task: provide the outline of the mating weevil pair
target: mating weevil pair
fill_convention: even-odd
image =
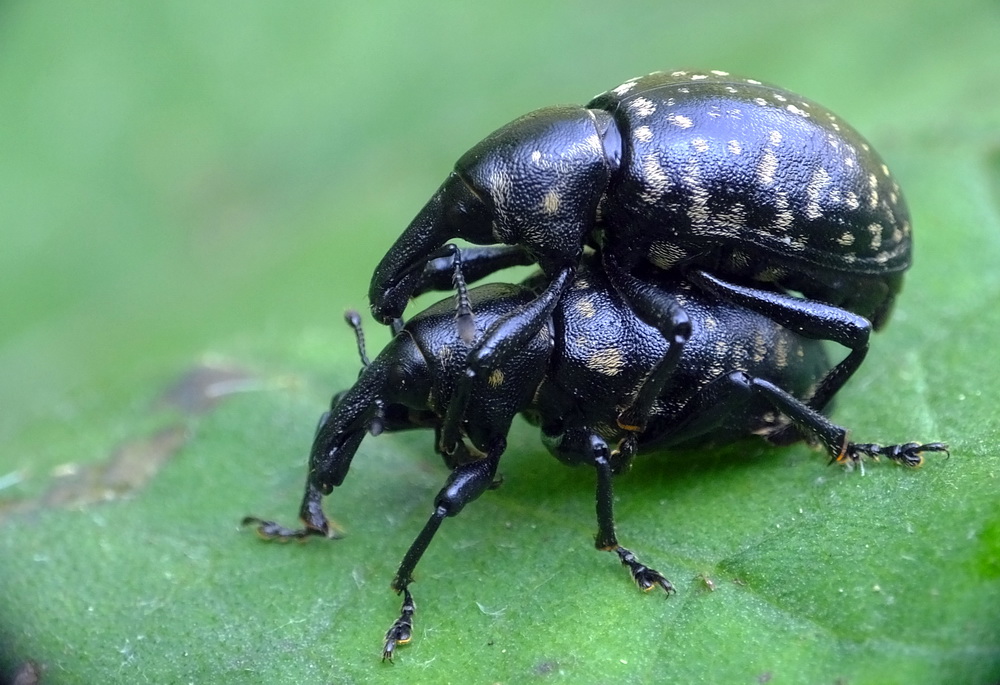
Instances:
[[[912,466],[921,463],[921,452],[947,452],[944,443],[858,444],[821,413],[865,358],[871,328],[884,324],[911,258],[911,231],[905,203],[887,167],[861,136],[830,112],[787,91],[722,72],[672,72],[632,79],[581,107],[544,108],[512,122],[471,149],[378,265],[369,290],[373,314],[382,322],[396,322],[397,335],[347,392],[337,394],[314,439],[299,531],[248,516],[265,538],[333,536],[320,500],[343,482],[364,434],[415,428],[434,428],[436,449],[452,472],[434,501],[432,515],[403,558],[391,587],[405,596],[399,616],[385,635],[384,659],[411,638],[415,606],[409,587],[414,569],[441,523],[493,486],[512,420],[520,412],[540,427],[545,446],[563,462],[593,466],[597,475],[597,548],[615,551],[639,587],[674,591],[668,580],[618,543],[613,516],[612,475],[623,472],[641,447],[695,446],[759,435],[777,445],[804,439],[820,444],[833,460],[854,463],[881,456]],[[542,272],[521,284],[494,284],[467,290],[464,282],[523,262],[539,264]],[[452,276],[459,295],[458,315],[448,299],[399,324],[409,297],[427,290],[452,288]],[[822,341],[835,341],[850,350],[835,366],[828,359]],[[485,246],[461,252],[447,242],[455,237]]]

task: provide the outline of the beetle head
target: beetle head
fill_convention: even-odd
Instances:
[[[374,316],[384,323],[401,315],[429,257],[449,240],[459,238],[477,244],[503,244],[524,246],[548,274],[577,262],[588,233],[595,227],[597,205],[617,164],[620,141],[609,114],[577,107],[553,107],[535,111],[495,131],[460,158],[454,170],[377,266],[369,293]]]
[[[457,163],[456,170],[486,207],[491,222],[489,239],[493,242],[524,246],[532,252],[547,272],[576,262],[585,237],[593,227],[598,202],[607,185],[610,169],[595,114],[579,107],[552,107],[533,112],[496,131],[464,155]],[[481,234],[458,236],[475,242],[486,237]]]

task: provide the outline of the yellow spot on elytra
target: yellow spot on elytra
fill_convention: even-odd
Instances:
[[[554,190],[550,190],[545,193],[542,200],[542,209],[544,213],[552,215],[558,212],[560,205],[560,195]]]
[[[788,340],[784,337],[779,337],[774,346],[775,366],[780,369],[787,367],[788,363]]]
[[[641,164],[646,187],[640,196],[642,200],[648,204],[652,204],[658,201],[670,186],[670,180],[665,171],[660,164],[656,155],[648,155],[642,159]]]
[[[745,206],[741,203],[733,203],[729,209],[730,210],[717,213],[715,217],[715,221],[718,226],[724,228],[740,229],[744,228],[747,224]]]
[[[622,96],[626,94],[630,91],[636,86],[636,80],[631,80],[624,83],[612,90],[612,93],[618,96]]]
[[[650,246],[649,253],[649,259],[653,264],[662,269],[669,269],[686,256],[685,251],[672,243],[666,242],[655,242]]]
[[[772,150],[766,149],[757,168],[757,178],[759,183],[763,185],[770,185],[774,183],[775,179],[774,175],[778,166],[778,158]]]
[[[492,388],[496,388],[500,386],[504,381],[504,375],[501,369],[495,369],[488,378],[488,385]]]
[[[870,245],[872,250],[876,250],[881,247],[883,226],[879,223],[873,223],[868,226],[868,229],[872,236]]]
[[[647,117],[656,111],[656,105],[647,98],[637,97],[628,104],[628,109],[641,118]]]
[[[830,174],[824,168],[819,168],[813,174],[806,189],[806,193],[808,201],[805,211],[806,217],[810,219],[816,219],[821,217],[823,213],[819,203],[822,189],[831,182]]]
[[[666,118],[668,122],[683,129],[691,128],[694,124],[691,119],[683,115],[671,113]]]
[[[752,358],[755,363],[760,363],[766,357],[768,346],[761,332],[759,331],[755,331],[753,345],[753,354]]]
[[[619,349],[615,348],[609,348],[596,351],[585,360],[585,364],[588,368],[601,374],[611,376],[618,375],[623,369],[625,365],[624,357]]]
[[[596,309],[591,298],[586,297],[579,300],[575,305],[576,312],[585,318],[592,318],[596,313]]]

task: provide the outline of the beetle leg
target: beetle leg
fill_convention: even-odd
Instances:
[[[493,488],[500,458],[506,447],[506,439],[498,435],[492,441],[487,456],[479,460],[458,466],[450,474],[445,485],[434,500],[434,510],[424,527],[407,550],[391,584],[392,590],[405,595],[400,614],[386,633],[382,659],[392,660],[396,647],[411,640],[415,605],[407,587],[413,582],[413,571],[445,518],[457,515],[465,505],[476,499],[487,490]]]
[[[659,572],[640,563],[633,553],[619,544],[615,530],[613,506],[613,470],[610,451],[605,441],[593,434],[590,438],[594,466],[597,474],[597,483],[596,502],[598,530],[594,545],[600,550],[616,552],[624,566],[628,567],[634,582],[642,591],[647,591],[658,585],[669,595],[675,591],[671,583]]]
[[[692,329],[689,317],[674,297],[668,295],[660,288],[654,287],[634,277],[619,267],[614,257],[609,253],[604,254],[605,269],[614,287],[642,320],[657,328],[669,345],[667,352],[643,382],[639,390],[616,419],[621,428],[638,433],[644,430],[653,405],[672,376],[684,346],[690,338]]]
[[[566,267],[556,275],[538,297],[522,308],[500,318],[476,344],[467,357],[465,373],[458,376],[441,429],[441,442],[438,449],[445,455],[454,451],[461,436],[461,430],[470,396],[477,378],[487,378],[492,370],[498,368],[512,356],[517,354],[542,328],[549,319],[564,290],[570,281],[574,270],[570,267]]]
[[[305,490],[298,515],[305,525],[304,529],[293,529],[253,516],[243,518],[243,525],[256,525],[258,534],[268,540],[302,539],[310,536],[341,537],[322,511],[321,499],[344,481],[353,458],[361,442],[369,431],[376,434],[384,429],[386,420],[384,395],[391,363],[379,358],[364,366],[358,380],[349,390],[335,394],[331,401],[331,408],[321,416],[317,426],[311,451]],[[396,425],[394,416],[393,429],[405,427]],[[416,416],[412,421],[418,425]]]
[[[385,634],[382,659],[392,662],[397,646],[409,643],[412,639],[413,623],[413,616],[416,608],[411,593],[405,587],[402,591],[404,596],[400,615]]]
[[[706,291],[735,304],[763,314],[782,326],[808,338],[833,341],[848,348],[850,353],[820,380],[814,393],[806,402],[810,408],[820,412],[858,368],[867,354],[872,325],[868,320],[838,307],[766,290],[727,283],[703,271],[691,271],[688,275],[691,282]]]
[[[943,452],[950,457],[950,452],[947,444],[938,442],[923,444],[915,442],[910,442],[904,444],[883,446],[878,444],[868,443],[849,443],[843,454],[837,456],[836,461],[855,463],[861,463],[862,458],[866,456],[875,460],[882,456],[907,466],[916,467],[923,464],[923,452]]]
[[[473,283],[500,270],[515,266],[524,266],[533,264],[534,260],[524,248],[517,246],[468,246],[461,248],[461,270],[466,283]],[[450,253],[429,260],[424,268],[422,275],[413,292],[413,297],[432,291],[450,291],[453,287],[455,260]]]
[[[876,460],[882,456],[912,468],[922,464],[924,452],[949,452],[946,443],[935,442],[924,444],[913,442],[884,446],[876,444],[849,442],[849,430],[834,423],[828,418],[766,379],[751,377],[741,372],[735,372],[726,377],[730,381],[751,391],[764,398],[775,408],[783,413],[799,428],[815,436],[823,446],[834,462],[860,465],[865,457]]]
[[[424,292],[423,287],[429,283],[432,288],[442,290],[450,290],[454,288],[456,292],[456,326],[462,340],[467,344],[473,341],[475,334],[475,324],[468,294],[468,290],[463,268],[463,252],[456,244],[446,244],[430,255],[414,288],[411,297]],[[451,279],[444,285],[440,280],[445,273],[446,268]],[[397,334],[402,326],[396,327],[394,319],[393,324],[393,335]],[[418,266],[414,266],[410,271],[415,271]]]

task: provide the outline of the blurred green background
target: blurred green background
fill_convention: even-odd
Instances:
[[[43,665],[45,682],[509,682],[561,680],[572,682],[994,682],[1000,678],[1000,528],[996,418],[1000,279],[997,205],[1000,175],[1000,4],[983,0],[775,2],[102,3],[5,2],[0,5],[0,621],[7,673],[29,659]],[[419,571],[417,640],[392,668],[377,661],[380,637],[399,605],[385,587],[445,475],[425,438],[382,437],[365,443],[351,478],[330,507],[352,535],[343,542],[288,548],[260,545],[234,525],[248,512],[292,521],[313,422],[333,391],[350,383],[358,367],[351,334],[339,319],[344,307],[362,307],[372,267],[467,148],[517,115],[548,104],[579,103],[635,74],[684,66],[724,69],[784,85],[832,108],[865,134],[894,168],[915,215],[917,262],[891,324],[842,396],[836,416],[865,440],[948,439],[955,453],[915,473],[875,466],[865,478],[827,468],[805,447],[770,451],[755,443],[714,454],[664,457],[619,486],[621,532],[680,587],[670,601],[636,596],[610,558],[592,553],[592,475],[551,464],[530,428],[516,428],[504,469],[509,483],[448,523]],[[373,352],[387,337],[369,325]]]

